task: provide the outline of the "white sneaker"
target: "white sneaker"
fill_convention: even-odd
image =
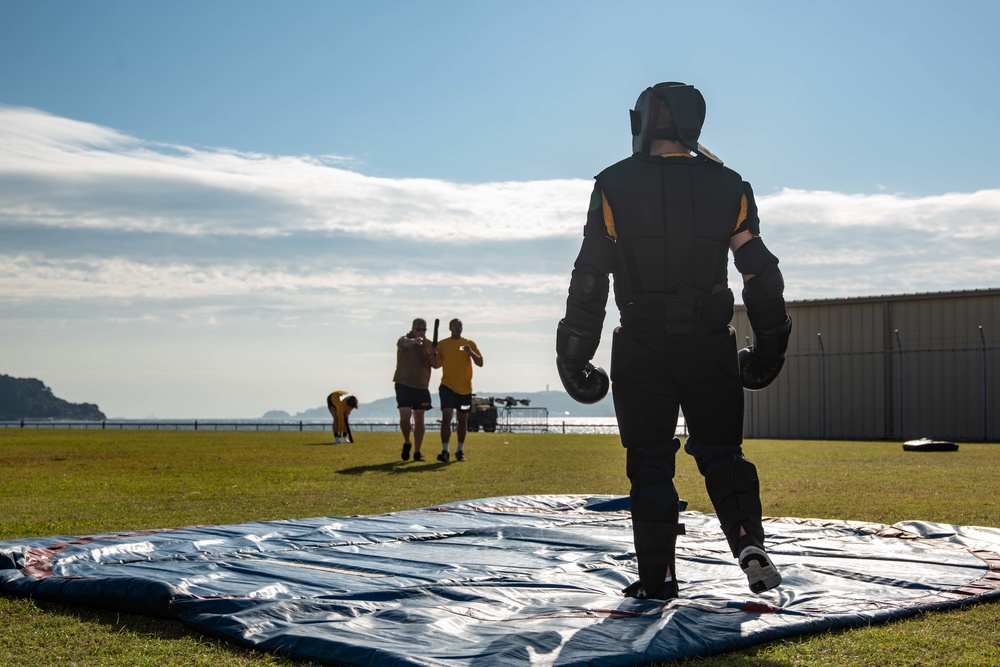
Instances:
[[[772,589],[780,585],[782,580],[780,574],[763,548],[755,544],[750,544],[742,549],[739,556],[739,565],[748,578],[748,583],[752,592],[759,593]]]

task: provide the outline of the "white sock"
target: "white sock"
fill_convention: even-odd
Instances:
[[[447,442],[443,442],[442,445],[442,452],[445,453],[449,453],[449,443]]]
[[[460,441],[459,441],[457,445],[457,449],[456,450],[457,452],[461,452],[463,450],[464,442]]]

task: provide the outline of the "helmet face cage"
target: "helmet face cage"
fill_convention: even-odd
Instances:
[[[630,111],[633,140],[633,152],[647,153],[652,139],[671,139],[679,141],[693,151],[698,151],[698,141],[705,116],[705,101],[700,92],[693,86],[677,82],[664,82],[643,91],[637,100],[634,110]],[[673,128],[656,128],[658,114],[661,101],[670,110]]]

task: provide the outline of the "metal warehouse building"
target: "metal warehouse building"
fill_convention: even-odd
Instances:
[[[790,302],[786,305],[794,323],[785,366],[779,378],[765,390],[745,393],[745,437],[768,438],[905,440],[924,437],[961,441],[1000,441],[1000,356],[996,353],[1000,337],[1000,288],[970,291]],[[741,344],[753,339],[744,307],[738,305],[733,324]]]

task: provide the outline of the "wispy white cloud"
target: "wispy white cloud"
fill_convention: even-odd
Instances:
[[[379,179],[354,171],[350,157],[279,156],[160,144],[34,110],[0,106],[0,345],[0,362],[11,372],[71,382],[116,413],[142,414],[150,408],[106,406],[108,400],[135,407],[149,391],[160,391],[160,402],[191,394],[183,379],[215,367],[219,384],[204,388],[205,396],[243,395],[261,407],[307,408],[330,368],[351,377],[351,389],[373,396],[387,395],[393,357],[391,343],[413,316],[460,316],[488,356],[488,365],[476,375],[491,387],[531,389],[558,383],[552,365],[555,323],[563,311],[570,270],[579,242],[592,183],[591,179],[465,184],[429,179]],[[758,199],[765,242],[781,259],[789,300],[1000,287],[1000,189],[922,197],[882,192],[872,195],[786,189]],[[269,378],[293,368],[309,380],[300,404],[287,405],[289,389],[275,389]],[[234,389],[229,385],[247,363],[269,365],[257,385]],[[193,399],[174,408],[174,414],[242,414],[238,408],[207,408]],[[172,388],[156,384],[164,371],[178,378]],[[97,364],[75,352],[82,338]],[[605,338],[618,317],[610,303]],[[609,345],[603,344],[596,361],[607,364]],[[94,388],[94,377],[110,378],[104,388]],[[729,279],[738,292],[739,277],[731,266]]]
[[[331,164],[351,160],[242,153],[220,149],[202,149],[145,142],[112,130],[27,109],[0,107],[0,173],[7,185],[1,186],[0,224],[29,223],[40,225],[205,234],[281,235],[304,231],[344,232],[378,239],[436,237],[441,243],[555,237],[579,228],[581,208],[586,205],[590,184],[582,180],[493,183],[467,185],[429,179],[389,179],[366,176]]]
[[[339,294],[370,292],[389,294],[394,290],[409,289],[414,285],[414,274],[401,268],[383,273],[367,272],[354,268],[301,272],[266,269],[250,264],[220,264],[210,267],[182,264],[161,265],[136,262],[121,258],[84,258],[67,261],[28,255],[0,255],[0,280],[5,286],[1,295],[7,299],[39,300],[57,295],[61,299],[140,299],[163,300],[201,298],[258,296],[269,293],[324,292]],[[493,268],[474,274],[459,274],[431,269],[421,274],[420,284],[445,287],[456,294],[482,292],[487,285],[489,290],[520,294],[548,293],[564,286],[566,276],[559,274],[543,274],[528,272],[506,272]]]

